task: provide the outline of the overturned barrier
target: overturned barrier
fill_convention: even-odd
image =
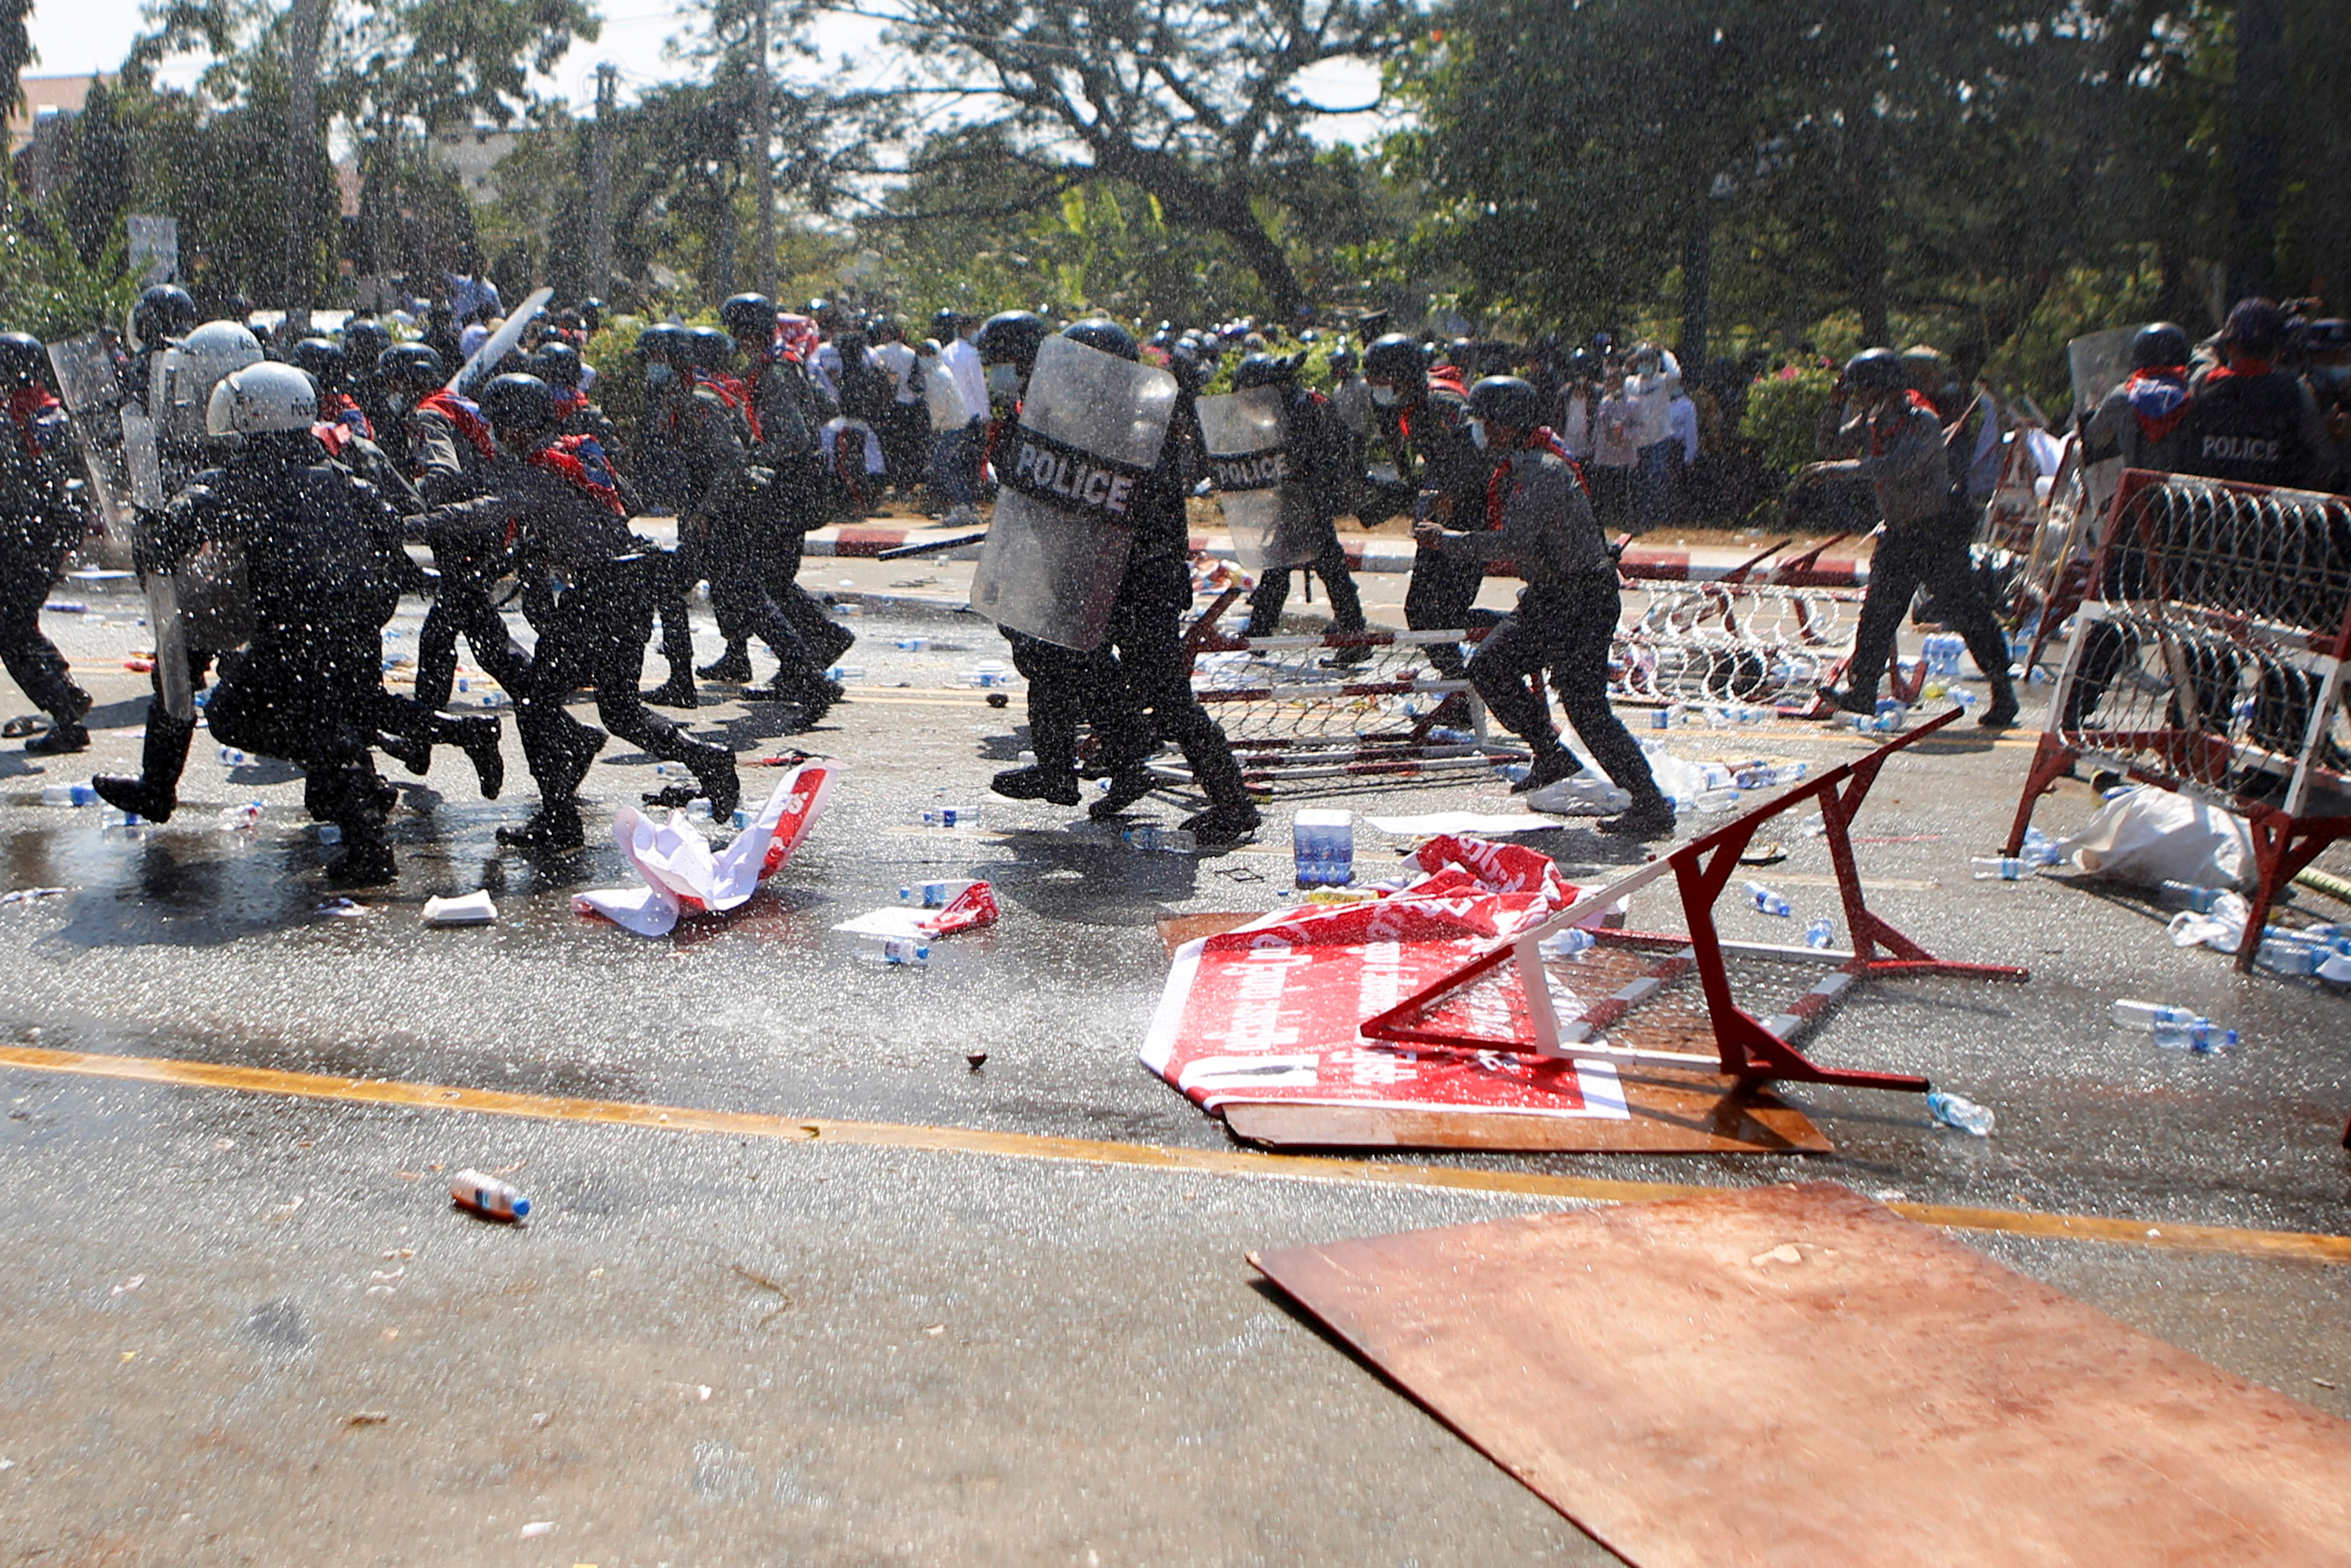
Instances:
[[[2351,652],[2351,499],[2132,470],[2120,483],[2010,835],[2010,853],[2021,844],[2041,795],[2084,759],[2100,762],[2136,781],[2199,796],[2243,815],[2251,825],[2258,875],[2237,967],[2249,968],[2280,889],[2329,845],[2351,833],[2351,716],[2345,712],[2344,665]]]
[[[2022,980],[2028,971],[2013,966],[1945,961],[1931,955],[1867,907],[1852,850],[1851,824],[1888,758],[1960,716],[1955,709],[1582,897],[1562,912],[1365,1019],[1361,1035],[1398,1047],[1560,1060],[1586,1060],[1712,1072],[1744,1081],[1781,1080],[1924,1093],[1931,1084],[1916,1075],[1823,1067],[1809,1059],[1792,1043],[1858,981],[1884,976],[1945,976]],[[1762,824],[1809,800],[1819,805],[1852,948],[1834,950],[1725,941],[1716,928],[1714,907],[1740,869],[1740,857]],[[1553,958],[1542,948],[1668,873],[1675,878],[1688,934],[1675,936],[1613,930],[1593,931],[1597,954],[1653,954],[1646,965],[1588,965],[1582,955]],[[1756,984],[1792,965],[1821,968],[1819,980],[1766,1017],[1746,1010],[1734,996],[1734,982]],[[1629,1028],[1648,1009],[1668,1013],[1664,1030],[1684,1046],[1710,1036],[1712,1051],[1611,1043],[1606,1031]],[[1589,1000],[1580,992],[1597,977],[1614,988]]]

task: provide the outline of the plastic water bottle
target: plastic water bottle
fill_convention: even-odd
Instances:
[[[1999,880],[2011,882],[2021,880],[2031,867],[2023,858],[2016,856],[1974,857],[1970,859],[1974,880]]]
[[[827,668],[824,673],[826,679],[837,682],[863,678],[867,673],[865,666],[841,664],[837,664]]]
[[[1581,927],[1574,927],[1541,939],[1537,946],[1541,956],[1548,959],[1570,957],[1592,948],[1597,944],[1593,932]]]
[[[1784,895],[1761,883],[1750,881],[1743,884],[1758,910],[1769,915],[1786,917],[1792,915],[1792,907]]]
[[[1768,789],[1800,781],[1805,776],[1806,765],[1801,761],[1774,765],[1759,761],[1745,765],[1733,773],[1732,781],[1737,789],[1743,791]]]
[[[686,815],[690,821],[708,821],[713,820],[713,808],[710,800],[704,797],[696,797],[686,804]]]
[[[2331,955],[2332,948],[2316,948],[2307,942],[2286,936],[2265,936],[2257,951],[2257,963],[2277,973],[2296,977],[2307,977],[2314,973],[2325,956]]]
[[[2111,1015],[2116,1025],[2149,1030],[2159,1022],[2185,1023],[2192,1023],[2198,1016],[2190,1009],[2126,998],[2113,1003]]]
[[[531,1210],[531,1202],[508,1183],[477,1170],[468,1169],[455,1174],[450,1180],[451,1199],[464,1208],[487,1218],[512,1221],[524,1219]]]
[[[94,789],[87,783],[67,784],[44,786],[42,791],[42,805],[79,809],[98,803],[99,798]]]
[[[1196,839],[1191,831],[1180,829],[1165,829],[1148,823],[1126,829],[1121,837],[1129,847],[1142,852],[1191,854],[1196,852]]]
[[[136,814],[110,808],[101,815],[101,830],[110,829],[137,830],[146,825],[144,820]]]
[[[1959,660],[1964,649],[1964,639],[1955,633],[1939,632],[1930,634],[1924,639],[1922,652],[1928,670],[1931,674],[1948,679],[1956,678],[1959,675]]]
[[[925,636],[911,636],[897,639],[893,644],[898,651],[918,652],[927,652],[931,645],[931,640]]]
[[[946,807],[924,811],[922,817],[923,826],[946,830],[966,829],[977,826],[981,814],[979,809],[975,807]]]
[[[752,814],[747,808],[738,807],[730,815],[730,826],[737,831],[747,830],[752,823]]]
[[[1927,1108],[1937,1122],[1980,1137],[1990,1137],[1996,1121],[1993,1113],[1958,1095],[1936,1091],[1927,1096]]]
[[[332,822],[319,822],[315,827],[315,841],[320,844],[329,845],[341,843],[344,835],[340,825]]]
[[[1659,729],[1668,729],[1675,721],[1675,716],[1678,710],[1677,705],[1668,705],[1652,711],[1652,727]]]
[[[2038,828],[2028,828],[2021,850],[2022,855],[2028,864],[2037,867],[2046,867],[2059,864],[2063,857],[2056,841]]]
[[[900,887],[897,896],[901,903],[925,908],[943,908],[962,889],[969,885],[968,882],[961,880],[931,880]]]
[[[930,951],[929,944],[907,937],[887,937],[880,940],[877,950],[868,955],[886,967],[923,967],[927,966]]]
[[[263,814],[264,806],[262,801],[255,800],[228,809],[221,814],[221,828],[229,831],[250,831],[256,829]]]
[[[1806,946],[1818,950],[1824,950],[1832,946],[1834,939],[1834,927],[1832,922],[1825,918],[1814,918],[1806,924],[1804,937]]]
[[[247,755],[239,749],[224,746],[217,748],[218,759],[225,766],[233,767],[245,765],[248,760]]]
[[[1298,811],[1293,820],[1293,852],[1296,885],[1302,887],[1341,886],[1352,882],[1353,875],[1353,818],[1351,810],[1305,809]]]
[[[1740,790],[1727,785],[1702,789],[1693,798],[1692,804],[1698,812],[1714,813],[1736,809],[1740,798]]]
[[[2167,1050],[2186,1050],[2198,1053],[2209,1053],[2235,1047],[2241,1040],[2237,1030],[2219,1029],[2199,1015],[2185,1021],[2170,1019],[2159,1019],[2151,1026],[2151,1033],[2155,1045]]]
[[[2163,907],[2189,910],[2200,914],[2210,914],[2224,890],[2175,880],[2168,880],[2161,883],[2158,891],[2158,901]]]

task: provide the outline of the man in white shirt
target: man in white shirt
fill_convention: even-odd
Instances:
[[[988,402],[985,370],[972,340],[980,323],[953,310],[941,310],[934,319],[935,334],[943,345],[939,361],[960,394],[967,421],[963,428],[936,434],[933,442],[932,480],[951,505],[944,521],[954,527],[974,527],[980,521],[975,504],[980,489],[980,464]]]
[[[911,494],[924,472],[928,459],[929,421],[920,378],[919,356],[904,340],[903,327],[894,317],[879,316],[871,323],[872,356],[892,377],[893,397],[879,432],[889,485],[903,496]]]

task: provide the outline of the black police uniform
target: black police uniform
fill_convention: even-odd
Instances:
[[[496,585],[512,568],[506,539],[496,534],[453,530],[442,530],[431,542],[439,582],[418,636],[413,691],[419,703],[436,709],[447,704],[456,678],[456,639],[463,634],[480,667],[511,695],[528,681],[528,658],[514,641],[495,602]],[[491,485],[496,453],[495,439],[476,407],[452,392],[430,395],[404,413],[401,431],[415,487],[424,503],[436,506],[480,496]]]
[[[764,355],[749,391],[759,427],[750,449],[750,462],[772,473],[760,512],[757,541],[759,576],[769,595],[789,618],[820,666],[837,661],[856,641],[854,633],[838,623],[798,581],[808,533],[823,523],[828,482],[822,454],[820,429],[840,411],[807,366],[782,355]]]
[[[164,510],[158,542],[166,560],[184,559],[204,542],[241,545],[255,630],[243,650],[225,659],[205,714],[211,732],[225,744],[292,762],[303,769],[308,812],[342,829],[347,872],[379,876],[390,871],[381,838],[386,794],[370,757],[379,722],[388,715],[381,685],[381,629],[398,599],[391,559],[400,552],[400,520],[371,488],[326,458],[306,433],[295,432],[288,440],[258,441],[223,468],[201,475]]]
[[[570,716],[562,705],[572,691],[591,685],[600,717],[606,729],[655,757],[688,764],[721,820],[734,810],[738,790],[732,755],[722,747],[695,739],[645,706],[639,691],[643,663],[664,571],[660,551],[631,532],[618,508],[551,469],[507,456],[491,471],[488,494],[430,511],[423,520],[430,537],[513,533],[517,570],[542,579],[559,572],[565,585],[551,591],[535,622],[539,637],[517,697],[517,726],[542,800],[538,821],[522,839],[550,848],[570,848],[582,839],[575,795],[604,737]]]
[[[1422,400],[1412,405],[1377,410],[1385,446],[1395,459],[1402,481],[1415,488],[1418,511],[1441,521],[1439,500],[1451,500],[1452,527],[1482,526],[1485,483],[1489,465],[1470,437],[1465,394],[1447,382],[1431,381]],[[1406,627],[1416,630],[1465,629],[1481,619],[1473,609],[1486,573],[1484,560],[1424,548],[1416,551],[1405,599]],[[1448,679],[1461,679],[1466,662],[1457,646],[1447,644],[1431,648],[1430,662]]]
[[[2221,366],[2210,369],[2193,382],[2191,400],[2177,437],[2178,472],[2242,483],[2304,489],[2321,487],[2331,481],[2331,452],[2322,414],[2311,392],[2296,376],[2275,370],[2248,373]]]
[[[1343,632],[1362,632],[1366,622],[1346,555],[1336,531],[1335,517],[1347,501],[1355,475],[1353,442],[1327,398],[1307,388],[1290,382],[1282,388],[1291,481],[1302,489],[1311,507],[1319,549],[1306,567],[1322,580],[1332,605],[1333,630]],[[1252,637],[1274,635],[1290,591],[1290,570],[1283,569],[1267,572],[1249,598],[1250,613],[1246,634]]]
[[[92,700],[71,678],[68,663],[39,627],[39,612],[69,552],[88,530],[88,516],[68,486],[79,467],[73,433],[63,405],[37,384],[14,390],[6,395],[6,421],[0,423],[0,661],[28,700],[51,717],[56,727],[26,747],[38,755],[81,748],[87,742],[79,725]]]

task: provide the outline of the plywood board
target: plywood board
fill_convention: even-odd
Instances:
[[[1474,1149],[1499,1152],[1739,1153],[1826,1153],[1834,1145],[1804,1114],[1759,1085],[1741,1086],[1735,1079],[1643,1069],[1619,1071],[1628,1120],[1575,1120],[1507,1113],[1228,1103],[1220,1108],[1232,1134],[1249,1143],[1280,1148],[1352,1148]]]
[[[1524,1218],[1280,1250],[1251,1261],[1457,1431],[1610,1548],[1642,1568],[1844,1563],[2279,1568],[2351,1560],[2351,1426],[2203,1362],[1834,1185],[1813,1185]]]

